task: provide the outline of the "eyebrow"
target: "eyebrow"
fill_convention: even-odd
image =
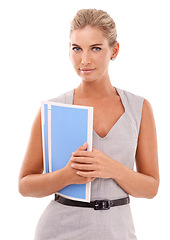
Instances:
[[[99,43],[90,45],[90,47],[99,46],[104,45],[102,44],[97,44]],[[72,46],[75,46],[80,47],[80,46],[76,44],[72,44]]]

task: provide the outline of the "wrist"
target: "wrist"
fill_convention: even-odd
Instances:
[[[68,170],[67,164],[64,168],[60,169],[61,171],[61,178],[65,186],[72,184],[71,183],[71,177],[69,173],[69,168]]]
[[[116,181],[121,179],[122,178],[123,170],[124,165],[117,161],[112,159],[112,163],[111,174],[111,178],[112,178]]]
[[[57,184],[59,188],[59,190],[67,186],[68,184],[69,186],[69,178],[67,172],[65,168],[61,168],[63,169],[60,169],[54,172],[55,176],[55,181]]]

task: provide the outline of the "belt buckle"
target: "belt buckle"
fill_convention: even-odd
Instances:
[[[94,209],[97,210],[106,210],[110,209],[110,200],[106,200],[108,199],[104,200],[95,200],[94,203]]]

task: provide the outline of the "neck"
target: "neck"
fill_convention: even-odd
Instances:
[[[83,98],[98,99],[102,98],[107,97],[113,96],[115,94],[115,90],[110,81],[110,80],[109,76],[108,78],[99,80],[96,80],[89,82],[82,80],[81,84],[76,88],[76,95]]]

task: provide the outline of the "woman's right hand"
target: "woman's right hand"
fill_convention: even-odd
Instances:
[[[71,166],[72,162],[70,159],[69,162],[67,164],[64,168],[68,177],[69,184],[85,184],[93,181],[95,178],[90,177],[86,178],[88,177],[82,177],[77,174],[77,170],[72,168]],[[81,146],[76,150],[79,151],[85,151],[87,147],[87,142],[86,144]]]
[[[40,108],[35,119],[32,126],[29,142],[27,148],[22,165],[18,181],[19,192],[24,196],[35,197],[45,197],[57,192],[62,189],[68,185],[73,184],[83,184],[91,182],[95,178],[87,178],[79,176],[76,172],[76,170],[71,167],[72,161],[69,161],[67,165],[63,168],[59,170],[49,173],[43,175],[43,154],[42,135],[41,114],[41,110]],[[86,150],[87,146],[80,146],[77,150]]]

